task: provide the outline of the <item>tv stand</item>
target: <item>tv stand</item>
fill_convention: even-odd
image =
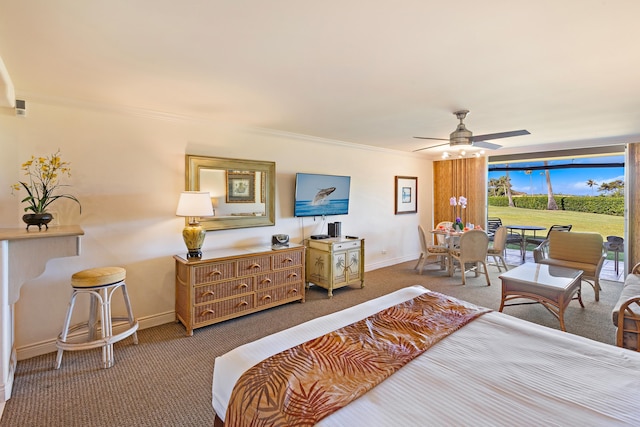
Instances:
[[[306,241],[307,250],[306,257],[306,282],[307,288],[312,283],[328,290],[328,298],[333,297],[333,290],[348,285],[359,284],[362,289],[364,285],[364,238],[348,239],[340,237],[320,239],[310,239]]]

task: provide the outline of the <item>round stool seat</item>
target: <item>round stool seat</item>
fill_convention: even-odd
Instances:
[[[126,276],[126,269],[119,267],[102,267],[98,268],[94,268],[81,271],[73,274],[71,282],[72,287],[77,288],[85,288],[96,287],[113,284],[124,280]]]

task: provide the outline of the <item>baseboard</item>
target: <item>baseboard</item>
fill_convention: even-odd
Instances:
[[[16,348],[17,360],[23,360],[49,353],[58,351],[55,345],[56,341],[56,338],[23,346]],[[139,330],[150,328],[175,321],[175,311],[168,311],[170,312],[161,313],[141,318],[138,318],[139,326]]]
[[[386,259],[382,261],[365,265],[365,272],[368,271],[375,270],[381,268],[387,267],[405,262],[415,260],[417,260],[419,256],[419,253],[415,254],[391,259]]]

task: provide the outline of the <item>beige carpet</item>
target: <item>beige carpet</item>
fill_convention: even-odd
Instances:
[[[211,426],[214,418],[211,402],[211,386],[214,358],[239,345],[302,322],[376,297],[400,288],[416,284],[493,309],[499,309],[501,288],[496,267],[490,267],[492,286],[487,287],[483,276],[470,278],[466,286],[462,286],[459,273],[451,279],[434,265],[428,267],[422,276],[413,271],[414,261],[365,273],[365,288],[352,287],[335,290],[333,299],[328,299],[325,290],[313,286],[307,292],[307,300],[304,304],[294,303],[219,324],[196,330],[192,337],[186,337],[184,328],[178,324],[170,324],[139,331],[139,346],[132,345],[131,338],[115,345],[116,365],[108,370],[100,369],[101,351],[65,352],[61,369],[57,371],[53,369],[55,357],[53,353],[18,362],[12,397],[6,404],[0,426]],[[568,332],[611,344],[615,338],[610,312],[621,291],[622,283],[602,281],[601,301],[595,303],[591,286],[583,285],[584,310],[574,300],[567,309],[565,319]],[[558,321],[540,305],[525,305],[505,308],[505,313],[559,330]]]

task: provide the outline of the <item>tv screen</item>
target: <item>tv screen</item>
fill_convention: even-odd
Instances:
[[[348,215],[350,186],[350,176],[342,176],[318,174],[296,173],[294,216],[299,217],[337,215]]]

